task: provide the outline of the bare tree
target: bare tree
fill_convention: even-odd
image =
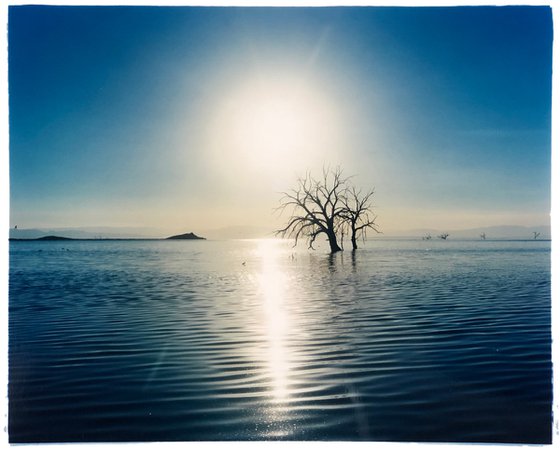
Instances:
[[[326,235],[332,253],[342,250],[340,244],[349,230],[353,249],[357,249],[357,238],[365,238],[368,228],[379,232],[372,211],[371,201],[373,194],[373,190],[368,192],[364,195],[350,184],[350,178],[342,176],[342,169],[338,168],[334,170],[324,169],[322,178],[318,180],[314,179],[308,172],[304,178],[298,179],[296,188],[283,194],[278,211],[283,212],[286,208],[291,208],[291,215],[285,227],[276,231],[277,235],[295,239],[295,246],[301,237],[307,240],[308,246],[312,249],[317,237],[322,234]]]
[[[438,237],[443,240],[445,240],[449,237],[449,233],[443,233],[438,236]]]
[[[346,189],[341,199],[344,206],[342,216],[350,229],[350,236],[353,250],[358,249],[357,242],[358,238],[366,239],[366,234],[368,229],[373,229],[376,233],[380,233],[375,222],[377,217],[372,214],[372,207],[371,200],[375,190],[371,190],[362,196],[361,190],[357,190],[354,186],[346,187]]]
[[[291,215],[286,226],[275,233],[279,236],[295,238],[295,246],[300,238],[306,238],[309,248],[313,249],[316,238],[322,234],[326,234],[332,253],[342,250],[337,241],[337,235],[344,225],[342,214],[344,207],[341,198],[345,192],[347,179],[343,178],[341,168],[333,170],[324,169],[322,180],[315,180],[308,172],[304,178],[298,178],[296,189],[284,193],[278,208],[281,212],[288,208],[292,209]]]
[[[533,231],[535,232],[533,232],[534,236],[533,239],[535,240],[540,236],[540,232]]]

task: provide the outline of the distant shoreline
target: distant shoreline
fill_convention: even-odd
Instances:
[[[55,239],[33,238],[9,238],[9,241],[41,241],[52,242],[75,241],[155,241],[178,240],[206,240],[205,238],[195,239],[180,239],[158,238],[69,238]]]
[[[169,240],[166,238],[60,238],[56,239],[34,238],[9,238],[9,241],[45,241],[49,242],[58,241],[140,241]]]
[[[373,239],[368,239],[368,241],[390,240],[407,241],[417,240],[428,243],[441,242],[462,242],[466,241],[479,242],[551,242],[552,238],[541,238],[537,239],[521,238],[512,238],[508,237],[488,239],[484,240],[475,238],[465,237],[461,237],[453,239],[443,240],[439,239],[425,240],[421,238],[412,236],[384,236]],[[151,237],[129,238],[67,238],[63,237],[47,238],[43,237],[41,238],[9,238],[10,242],[44,242],[85,241],[172,241],[207,240],[206,238],[186,239],[155,238]],[[219,241],[238,240],[253,240],[253,238],[231,238],[233,239],[218,239]],[[255,239],[267,239],[265,238],[254,238]]]
[[[165,238],[105,238],[101,237],[85,238],[72,238],[55,235],[50,235],[34,238],[9,238],[9,241],[50,241],[48,242],[57,241],[130,241],[132,240],[137,241],[170,240],[206,240],[206,238],[197,236],[193,233],[186,233],[181,235],[177,235]]]

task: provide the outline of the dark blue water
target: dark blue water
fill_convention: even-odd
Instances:
[[[354,253],[348,250],[332,257],[322,250],[312,253],[275,241],[87,241],[10,243],[9,316],[9,439],[13,442],[248,440],[344,440],[458,442],[551,443],[552,414],[550,241],[505,242],[401,241],[379,240]]]

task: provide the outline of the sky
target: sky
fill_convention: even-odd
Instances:
[[[14,6],[8,10],[8,56],[10,227],[27,228],[87,227],[154,227],[164,232],[187,232],[234,226],[255,226],[275,230],[283,221],[275,212],[283,191],[289,190],[307,170],[318,175],[323,167],[341,167],[363,189],[375,189],[374,205],[379,227],[384,233],[419,228],[454,229],[504,225],[536,226],[550,223],[551,150],[552,12],[548,6],[246,8],[242,7],[44,6]]]

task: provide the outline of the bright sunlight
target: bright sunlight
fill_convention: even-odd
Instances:
[[[337,146],[339,129],[336,111],[325,92],[317,84],[287,76],[263,76],[241,82],[223,102],[210,133],[212,159],[226,161],[228,169],[235,168],[251,174],[259,173],[265,176],[277,176],[289,172],[291,176],[295,170],[316,166],[319,161],[330,160],[329,153],[334,153]]]
[[[277,240],[261,240],[259,247],[259,252],[262,256],[263,266],[259,279],[259,283],[263,299],[263,303],[268,342],[268,352],[267,357],[272,384],[272,392],[274,400],[278,402],[287,400],[289,392],[288,388],[290,367],[288,357],[288,352],[285,341],[289,332],[289,320],[284,302],[286,279],[276,260],[278,256]]]

